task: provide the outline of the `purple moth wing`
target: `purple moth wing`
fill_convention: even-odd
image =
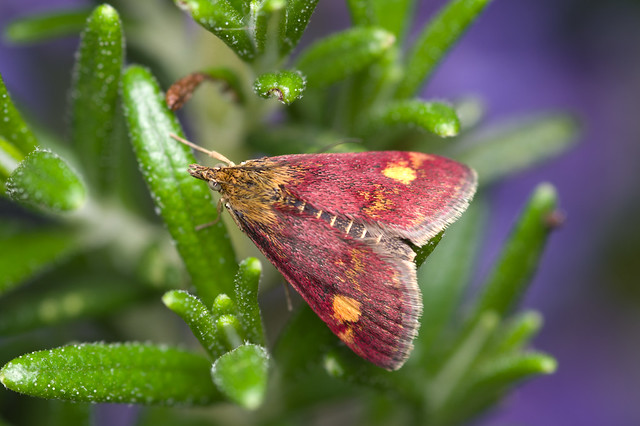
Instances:
[[[387,231],[421,246],[457,219],[467,207],[475,192],[477,185],[477,177],[474,171],[461,163],[437,155],[413,152],[385,151],[341,154],[292,155],[271,158],[272,161],[287,163],[294,177],[286,185],[286,189],[299,199],[311,201],[315,207],[321,210],[341,214],[364,224],[375,224]]]

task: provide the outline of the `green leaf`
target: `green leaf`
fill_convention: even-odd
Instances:
[[[211,304],[219,293],[233,294],[233,278],[235,271],[235,259],[228,235],[222,223],[197,230],[197,226],[211,223],[214,219],[215,209],[207,186],[192,178],[186,171],[188,164],[196,162],[189,148],[170,138],[169,133],[183,134],[173,113],[167,108],[157,83],[147,70],[138,66],[130,66],[123,75],[123,96],[130,134],[143,176],[149,187],[159,212],[166,223],[201,299],[206,304]]]
[[[0,371],[0,380],[8,389],[38,397],[76,401],[139,404],[153,404],[174,405],[178,404],[197,405],[207,404],[221,399],[207,373],[210,367],[209,361],[198,355],[174,348],[137,343],[109,344],[94,343],[69,346],[27,354],[14,359],[5,365]]]
[[[257,53],[267,59],[262,61],[261,68],[272,61],[277,61],[278,53],[278,44],[283,42],[279,33],[284,30],[281,28],[286,23],[284,10],[287,2],[286,0],[255,0],[251,2],[251,21],[254,28],[253,32]]]
[[[7,40],[13,43],[31,43],[50,40],[56,38],[80,33],[84,26],[87,18],[90,14],[90,10],[65,10],[65,11],[28,16],[12,22],[6,27],[4,35]]]
[[[382,109],[373,115],[370,121],[373,128],[383,124],[389,126],[403,126],[425,130],[442,137],[449,137],[454,136],[460,131],[460,123],[456,113],[455,109],[448,105],[438,102],[425,102],[417,100],[395,102],[387,105]]]
[[[4,248],[0,257],[0,295],[29,278],[39,274],[50,268],[79,248],[79,240],[76,234],[68,230],[60,229],[33,228],[29,230],[20,229],[20,225],[14,222],[4,221],[0,227],[0,247]]]
[[[446,406],[441,408],[437,414],[435,424],[461,424],[497,402],[507,390],[518,382],[536,375],[553,373],[556,368],[556,361],[547,355],[536,353],[526,353],[522,354],[510,354],[505,356],[493,357],[480,363],[466,379],[462,385],[450,399]]]
[[[482,387],[485,391],[499,389],[504,386],[511,385],[517,381],[532,375],[543,374],[550,374],[556,371],[557,365],[556,361],[551,357],[545,354],[537,353],[524,353],[522,354],[510,355],[493,358],[479,367],[474,378],[472,387]],[[483,394],[476,389],[473,393],[478,394]]]
[[[542,317],[538,312],[532,311],[527,311],[519,313],[505,324],[497,337],[494,350],[496,353],[503,354],[516,351],[526,345],[535,334],[540,330],[543,321]]]
[[[495,312],[502,317],[514,306],[526,289],[537,267],[548,236],[553,227],[549,221],[556,208],[557,202],[557,196],[555,188],[549,184],[540,184],[535,189],[503,248],[501,254],[485,284],[483,292],[475,308],[475,318],[485,312]]]
[[[282,56],[288,54],[298,43],[309,21],[311,16],[315,9],[318,0],[286,0],[285,15],[280,28],[280,52]]]
[[[379,26],[392,33],[399,38],[403,36],[410,27],[410,20],[415,4],[415,0],[348,0],[347,3],[349,7],[353,23],[359,26]]]
[[[259,260],[254,258],[247,258],[240,263],[238,272],[234,281],[235,287],[235,295],[238,306],[238,318],[240,325],[242,336],[244,340],[261,345],[265,344],[264,334],[258,301],[258,294],[259,282],[262,270],[261,264]]]
[[[10,198],[26,206],[49,212],[59,212],[75,210],[79,208],[86,202],[86,190],[81,178],[61,157],[51,151],[38,149],[28,155],[11,174],[6,184],[7,193]]]
[[[424,246],[414,249],[416,252],[416,256],[414,262],[419,269],[425,261],[431,254],[439,244],[444,234],[444,231],[442,231],[439,233],[425,244]]]
[[[213,360],[225,353],[227,349],[218,335],[217,328],[211,313],[203,303],[196,297],[185,291],[179,290],[168,291],[163,297],[162,300],[165,305],[181,317],[189,327],[194,335]]]
[[[241,15],[228,0],[174,0],[177,6],[191,14],[192,18],[199,24],[222,40],[229,47],[244,61],[250,61],[254,59],[256,55],[255,45],[250,34],[249,28]]]
[[[252,1],[250,0],[228,0],[229,4],[243,16],[249,14]]]
[[[543,117],[524,119],[510,125],[488,130],[474,139],[461,144],[458,152],[453,154],[456,159],[475,169],[478,173],[480,185],[486,185],[500,179],[509,174],[522,170],[549,158],[553,157],[566,150],[575,143],[578,132],[578,125],[574,118],[566,114],[557,114]]]
[[[100,317],[116,311],[141,299],[145,293],[145,289],[120,277],[89,276],[80,278],[74,278],[70,282],[37,292],[32,291],[17,295],[9,295],[5,298],[0,300],[0,335],[16,334],[37,328],[60,324],[79,319]]]
[[[463,34],[467,28],[478,16],[484,9],[490,0],[451,0],[444,7],[422,31],[408,55],[404,76],[399,85],[396,94],[396,98],[410,98],[416,94],[448,51]]]
[[[441,242],[422,268],[418,269],[418,279],[422,292],[424,306],[420,332],[414,344],[416,354],[409,360],[421,365],[425,365],[433,354],[444,349],[434,343],[443,337],[444,330],[453,325],[454,313],[461,299],[464,290],[470,280],[476,254],[480,245],[482,234],[487,216],[487,206],[483,199],[476,197],[467,210],[458,221],[446,230]]]
[[[28,154],[38,146],[37,140],[15,107],[10,97],[1,75],[0,76],[0,108],[3,118],[0,122],[0,135],[24,155]]]
[[[254,83],[254,92],[259,96],[265,98],[276,98],[287,106],[296,100],[301,98],[306,87],[306,80],[300,71],[279,71],[281,72],[266,73],[259,76]]]
[[[436,411],[438,411],[449,404],[449,402],[454,396],[457,389],[465,384],[465,379],[471,370],[478,356],[481,352],[492,335],[498,323],[499,319],[495,313],[489,311],[485,311],[474,324],[473,328],[464,337],[456,347],[454,352],[450,354],[445,363],[434,378],[427,384],[426,395],[429,401],[429,407],[424,407]]]
[[[267,384],[269,360],[270,358],[264,347],[250,344],[241,346],[222,356],[213,364],[211,375],[219,390],[231,400],[245,408],[253,410],[259,407],[264,400]]]
[[[507,390],[518,382],[537,375],[546,374],[551,374],[556,371],[557,365],[556,360],[546,354],[536,353],[525,353],[523,354],[512,354],[493,358],[481,364],[471,377],[469,377],[464,390],[462,389],[456,401],[465,401],[465,411],[471,416],[497,401]],[[451,411],[456,411],[456,407],[450,407]]]
[[[356,27],[326,38],[312,45],[303,52],[298,60],[296,68],[301,70],[307,77],[308,82],[311,87],[322,87],[336,82],[363,69],[372,63],[394,44],[395,38],[392,34],[380,28],[370,27]]]
[[[220,316],[216,320],[216,332],[225,347],[229,350],[239,347],[243,343],[241,335],[241,328],[239,318],[234,314],[225,314]]]
[[[216,297],[212,306],[211,312],[214,319],[216,319],[223,315],[231,314],[232,315],[237,315],[237,309],[234,300],[225,294],[221,294]]]
[[[15,169],[18,165],[24,158],[23,154],[14,146],[5,139],[0,136],[0,181],[4,181]]]
[[[87,21],[76,56],[71,93],[71,139],[83,165],[88,181],[100,188],[104,188],[108,183],[105,158],[109,147],[110,137],[116,117],[118,93],[124,55],[124,42],[120,19],[115,9],[106,4],[97,7]]]

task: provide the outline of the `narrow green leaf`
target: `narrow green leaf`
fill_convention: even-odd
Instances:
[[[234,281],[235,287],[235,295],[238,306],[238,317],[244,340],[261,345],[265,344],[264,334],[258,301],[258,294],[259,282],[262,270],[261,264],[259,260],[254,258],[247,258],[240,263],[238,272]]]
[[[497,337],[494,350],[496,353],[505,354],[520,349],[529,342],[532,337],[540,330],[543,321],[542,317],[538,312],[532,311],[527,311],[518,314],[507,322]]]
[[[0,137],[0,181],[4,182],[15,169],[22,160],[23,160],[24,156],[16,147],[11,144],[4,138]]]
[[[475,380],[475,386],[479,386],[495,388],[502,386],[509,385],[516,381],[531,375],[542,374],[550,374],[556,371],[557,366],[557,362],[551,357],[545,354],[531,352],[527,353],[507,356],[492,359],[479,368]]]
[[[244,16],[248,14],[250,10],[250,6],[252,2],[251,0],[228,0],[229,4],[236,10],[238,11],[241,16]]]
[[[578,125],[574,118],[566,114],[557,114],[543,117],[524,119],[510,125],[488,130],[478,137],[460,145],[460,150],[454,154],[456,159],[474,168],[478,173],[480,185],[486,185],[496,181],[509,174],[520,171],[549,158],[553,157],[566,150],[577,141]]]
[[[37,149],[29,154],[12,173],[6,183],[7,194],[12,199],[28,207],[50,212],[72,211],[78,209],[86,202],[86,189],[80,176],[70,167],[66,161],[51,151]]]
[[[119,15],[113,7],[105,4],[97,7],[87,21],[76,56],[71,93],[71,139],[83,165],[88,181],[102,189],[107,185],[108,177],[105,158],[109,148],[110,136],[115,124],[119,86],[124,56],[124,40]]]
[[[245,408],[253,410],[261,405],[265,396],[267,384],[269,360],[270,358],[266,350],[261,346],[249,344],[241,346],[222,356],[214,363],[211,372],[212,377],[219,390],[231,400]]]
[[[402,71],[398,63],[399,49],[397,43],[388,49],[368,67],[351,77],[348,81],[348,88],[340,92],[335,114],[338,123],[346,123],[343,127],[347,129],[353,128],[357,134],[361,132],[357,128],[372,124],[367,121],[372,111],[383,109],[387,105],[397,82],[402,76]]]
[[[347,0],[347,6],[348,6],[353,26],[369,26],[374,25],[372,13],[370,6],[370,0]]]
[[[284,18],[281,25],[280,34],[280,52],[282,56],[287,55],[298,43],[303,33],[307,26],[311,16],[315,9],[318,0],[287,0],[286,2]]]
[[[254,83],[254,92],[259,96],[265,98],[276,98],[287,106],[296,100],[301,98],[306,87],[306,79],[302,73],[298,71],[279,71],[281,72],[267,73],[258,76]]]
[[[86,20],[90,13],[89,10],[81,9],[83,10],[69,10],[58,12],[34,15],[19,19],[10,23],[5,29],[4,35],[7,41],[14,43],[31,43],[50,40],[54,38],[63,37],[69,35],[79,34],[84,27]]]
[[[448,402],[447,406],[441,408],[437,414],[437,424],[462,424],[497,402],[507,390],[518,382],[536,375],[553,373],[556,368],[556,361],[548,355],[537,353],[526,353],[524,354],[511,354],[499,357],[493,357],[477,366],[457,391]]]
[[[90,276],[92,277],[75,278],[70,282],[41,291],[12,295],[0,300],[0,335],[15,334],[38,328],[60,324],[83,318],[96,318],[112,313],[142,298],[146,292],[143,288],[131,282],[127,282],[118,277]]]
[[[240,13],[233,6],[228,0],[174,0],[177,6],[191,14],[192,18],[199,24],[222,40],[229,47],[242,59],[246,61],[250,61],[254,59],[256,55],[255,45],[250,34],[250,30]]]
[[[392,33],[399,38],[403,36],[410,26],[410,20],[414,7],[415,0],[348,0],[347,2],[354,25],[363,26],[379,26]]]
[[[187,165],[196,161],[189,149],[171,138],[170,133],[181,135],[182,131],[174,115],[168,110],[156,81],[146,69],[136,66],[128,67],[123,77],[123,96],[130,134],[139,163],[140,168],[161,216],[166,223],[201,299],[206,304],[210,305],[219,293],[233,294],[234,256],[228,235],[222,223],[199,230],[195,227],[213,222],[215,210],[208,187],[194,179],[186,172]]]
[[[213,318],[216,319],[223,315],[231,314],[232,315],[237,315],[237,309],[234,300],[225,294],[219,294],[214,301],[213,305],[211,310]]]
[[[310,86],[315,87],[322,87],[336,82],[363,69],[372,63],[394,44],[395,38],[392,34],[382,29],[373,27],[356,27],[331,36],[316,43],[305,50],[300,57],[295,68],[299,69],[306,75]]]
[[[545,354],[531,352],[522,354],[511,354],[499,357],[495,357],[483,363],[469,380],[466,392],[462,394],[460,400],[472,402],[479,408],[475,412],[495,401],[511,386],[527,378],[537,375],[554,373],[557,367],[557,363],[555,359]]]
[[[465,381],[464,379],[470,371],[476,360],[498,324],[499,318],[494,312],[485,311],[470,331],[458,345],[455,350],[449,357],[438,373],[428,385],[425,394],[429,402],[428,408],[435,411],[439,410],[447,405],[459,387],[464,385]]]
[[[487,215],[487,206],[483,199],[476,197],[462,217],[446,231],[437,249],[429,258],[423,268],[418,269],[418,279],[423,295],[423,302],[424,306],[420,332],[414,344],[416,348],[415,362],[424,366],[432,354],[444,349],[434,343],[442,336],[445,329],[453,325],[454,313],[459,303],[464,290],[470,279],[474,262],[480,243]]]
[[[431,254],[439,244],[444,234],[444,231],[442,231],[430,240],[423,246],[416,249],[416,256],[414,260],[417,268],[420,268],[424,262]]]
[[[251,4],[251,21],[254,28],[253,31],[256,48],[258,54],[267,58],[266,63],[276,59],[279,55],[278,50],[278,44],[282,43],[280,33],[285,22],[285,12],[286,0],[254,0]]]
[[[174,405],[178,404],[197,405],[207,404],[221,399],[207,373],[211,365],[208,360],[198,355],[174,348],[137,343],[109,344],[94,343],[69,346],[27,354],[12,360],[0,370],[0,380],[8,389],[38,397],[76,401],[138,404],[153,404]]]
[[[8,91],[0,74],[0,109],[3,118],[0,121],[0,135],[5,139],[24,155],[28,154],[38,146],[36,138],[23,119],[11,100]]]
[[[47,270],[79,248],[79,240],[76,234],[64,229],[39,229],[21,230],[19,224],[6,221],[0,226],[0,276],[0,295],[24,281]]]
[[[448,51],[463,34],[467,28],[478,16],[484,9],[490,0],[451,0],[439,12],[430,23],[425,26],[408,55],[404,78],[400,82],[396,94],[396,98],[409,98],[415,95],[430,76],[436,66]]]
[[[168,292],[163,296],[162,300],[165,305],[181,317],[189,327],[194,335],[210,356],[213,361],[226,352],[226,348],[222,341],[218,338],[217,328],[211,313],[203,303],[196,297],[183,290],[174,290]]]
[[[475,318],[485,312],[494,312],[501,316],[505,315],[516,303],[524,292],[537,267],[548,236],[553,227],[549,220],[557,205],[557,196],[555,188],[549,184],[540,184],[535,189],[503,248],[501,254],[485,284],[483,292],[475,308]]]
[[[448,105],[438,102],[425,102],[417,100],[410,100],[396,102],[386,105],[381,110],[374,114],[370,121],[373,128],[383,124],[389,126],[403,126],[425,130],[442,137],[449,137],[454,136],[460,131],[460,123],[456,113],[455,109]]]
[[[241,335],[242,330],[241,329],[240,322],[237,316],[232,314],[226,314],[219,316],[216,320],[216,332],[219,338],[227,350],[232,350],[242,345],[243,341]]]

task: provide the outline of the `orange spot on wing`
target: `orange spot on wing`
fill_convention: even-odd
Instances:
[[[360,309],[361,304],[356,300],[347,296],[338,294],[334,296],[333,303],[333,315],[336,320],[341,323],[348,322],[357,322],[359,319],[362,313]]]
[[[338,333],[338,337],[343,341],[350,344],[353,343],[354,337],[354,332],[352,327],[348,327],[343,331]]]
[[[367,206],[362,209],[362,212],[374,218],[379,218],[382,214],[392,210],[395,208],[395,203],[393,202],[391,197],[399,192],[399,188],[391,188],[378,184],[373,184],[373,190],[367,192],[363,191],[359,193],[368,204]]]
[[[382,174],[389,178],[407,185],[417,178],[417,173],[415,169],[401,164],[392,163],[388,165],[382,172]]]

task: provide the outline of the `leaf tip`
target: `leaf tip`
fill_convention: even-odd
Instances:
[[[549,357],[545,357],[547,358],[542,359],[539,364],[541,373],[548,374],[552,374],[553,372],[554,374],[557,369],[557,361],[553,358]]]
[[[557,191],[554,185],[548,182],[543,182],[538,185],[535,189],[534,197],[535,203],[546,208],[551,209],[555,207],[557,203],[557,197],[558,199]]]

